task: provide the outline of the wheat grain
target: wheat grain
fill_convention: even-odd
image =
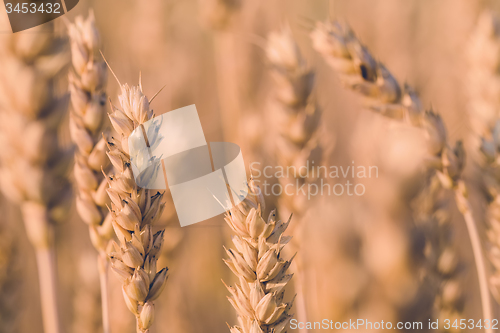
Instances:
[[[99,282],[99,273],[97,268],[95,255],[91,252],[86,252],[81,254],[75,263],[77,275],[75,278],[76,285],[73,291],[72,301],[73,303],[72,333],[87,333],[104,332],[104,329],[101,314],[102,303]]]
[[[314,47],[324,58],[330,66],[338,72],[342,82],[346,87],[359,93],[365,97],[365,104],[370,109],[392,119],[404,120],[415,126],[423,129],[427,137],[428,149],[430,160],[428,167],[435,172],[443,187],[454,189],[456,203],[465,220],[471,241],[479,279],[484,319],[492,318],[491,306],[489,298],[484,260],[480,241],[467,197],[467,191],[461,176],[465,161],[465,154],[461,141],[453,148],[449,145],[444,124],[440,116],[431,111],[424,111],[422,104],[413,90],[408,86],[401,88],[397,81],[384,65],[374,59],[364,45],[360,42],[351,29],[337,22],[318,23],[311,35]],[[491,330],[484,328],[487,332]],[[443,289],[441,293],[447,291]]]
[[[72,111],[70,115],[70,132],[72,140],[76,146],[74,174],[77,195],[76,208],[82,220],[88,224],[92,243],[98,253],[98,263],[101,288],[103,331],[109,333],[108,296],[107,286],[108,262],[106,250],[113,233],[111,222],[105,206],[110,202],[106,192],[107,184],[101,171],[106,168],[109,162],[106,156],[106,140],[101,134],[104,125],[105,103],[106,98],[104,90],[106,79],[106,63],[98,59],[98,49],[100,45],[100,36],[95,24],[94,12],[90,12],[86,20],[80,16],[75,19],[75,23],[68,25],[72,55],[73,70],[69,76],[69,89],[71,93]]]
[[[292,316],[289,314],[293,301],[284,304],[283,299],[286,287],[292,276],[287,271],[293,259],[288,261],[284,260],[281,255],[284,246],[290,241],[291,237],[282,235],[289,225],[290,219],[286,223],[276,220],[275,211],[271,212],[267,221],[263,219],[261,213],[265,206],[264,198],[258,187],[250,179],[248,196],[241,204],[233,208],[227,213],[225,220],[235,234],[231,239],[236,249],[226,249],[229,259],[223,260],[239,279],[239,283],[232,287],[226,286],[232,295],[228,299],[237,312],[239,325],[230,328],[232,333],[274,333],[284,332],[285,328]]]
[[[57,309],[54,234],[54,223],[65,218],[65,199],[70,197],[66,173],[71,159],[70,154],[59,148],[57,132],[66,111],[67,97],[58,97],[56,93],[56,83],[58,75],[68,62],[65,41],[54,34],[50,24],[25,32],[2,35],[0,55],[3,69],[0,74],[0,101],[2,111],[0,115],[0,140],[2,147],[0,154],[1,161],[0,178],[2,190],[7,197],[20,205],[28,238],[36,250],[44,324],[45,332],[57,333],[61,331]]]
[[[167,279],[167,271],[166,267],[157,272],[156,268],[157,258],[163,242],[164,229],[153,234],[153,224],[159,219],[165,206],[162,202],[163,193],[158,192],[154,194],[148,189],[138,187],[133,175],[128,146],[128,138],[132,131],[154,117],[147,97],[143,94],[141,85],[130,87],[126,84],[121,86],[121,94],[119,98],[121,110],[112,105],[112,112],[109,117],[118,136],[108,142],[108,156],[115,169],[115,174],[108,177],[109,187],[107,191],[111,200],[112,225],[119,240],[120,244],[113,243],[115,252],[110,253],[111,264],[113,269],[123,280],[123,293],[126,304],[130,311],[136,316],[137,326],[137,332],[147,333],[154,319],[154,305],[153,301],[159,297]]]

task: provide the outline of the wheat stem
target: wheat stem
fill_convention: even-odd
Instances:
[[[238,124],[240,120],[241,108],[240,97],[240,83],[238,63],[237,37],[234,31],[234,20],[238,12],[240,4],[240,0],[210,0],[201,2],[202,19],[205,25],[214,31],[214,54],[216,75],[217,91],[222,124],[222,129],[225,140],[233,141],[237,139],[239,132]]]
[[[486,273],[486,269],[481,242],[475,221],[471,209],[469,200],[467,198],[467,194],[465,184],[460,180],[455,190],[455,194],[457,205],[465,220],[473,251],[479,283],[483,316],[483,320],[490,320],[494,319],[491,304],[490,294],[488,285],[488,281]],[[486,333],[492,333],[491,324],[489,328],[485,328]]]
[[[100,252],[98,256],[98,265],[100,285],[101,295],[102,318],[103,326],[103,333],[110,333],[111,331],[110,327],[109,310],[109,299],[108,282],[109,262],[108,257],[106,252]]]
[[[20,321],[19,310],[21,297],[18,297],[21,291],[19,277],[22,274],[21,269],[24,262],[19,254],[19,238],[15,229],[6,220],[2,220],[0,227],[0,236],[2,240],[0,244],[0,332],[4,333],[19,332]],[[8,218],[4,215],[3,219]],[[2,208],[6,207],[2,204]]]
[[[237,141],[239,130],[238,126],[241,112],[240,97],[237,60],[236,36],[230,31],[222,31],[217,33],[214,39],[215,58],[216,64],[217,86],[221,116],[223,133],[225,140],[232,141]]]
[[[55,255],[55,251],[54,247],[44,247],[36,249],[36,257],[38,268],[40,290],[42,309],[44,332],[49,333],[61,333],[61,327],[58,313],[57,290]]]
[[[295,275],[295,288],[296,296],[295,301],[297,316],[298,321],[303,322],[307,322],[308,317],[307,312],[306,301],[304,288],[305,284],[305,276],[304,271],[302,265],[302,260],[300,256],[295,259],[293,263]],[[303,333],[307,333],[309,329],[305,328],[299,328],[299,332]]]

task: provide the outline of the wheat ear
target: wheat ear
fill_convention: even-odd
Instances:
[[[282,258],[281,253],[285,245],[290,241],[291,237],[282,235],[289,225],[290,219],[286,222],[276,221],[275,211],[271,212],[267,221],[263,219],[261,213],[265,206],[264,198],[258,187],[250,179],[248,195],[243,202],[229,211],[226,216],[225,220],[234,233],[232,239],[235,249],[226,249],[229,259],[223,260],[239,279],[239,283],[232,287],[226,286],[231,294],[228,299],[237,312],[239,325],[230,328],[231,333],[277,333],[284,332],[285,328],[292,316],[289,312],[294,302],[282,303],[286,287],[293,274],[286,274],[292,260],[287,261]]]
[[[293,166],[297,171],[305,167],[313,167],[314,162],[321,163],[322,150],[317,136],[320,116],[320,110],[311,94],[313,87],[315,74],[307,64],[301,53],[299,48],[292,35],[291,28],[287,26],[278,32],[274,32],[269,35],[266,50],[267,58],[275,84],[274,98],[271,105],[271,110],[277,122],[279,135],[276,142],[275,153],[279,165],[286,166]],[[284,177],[278,178],[282,189],[286,189],[279,198],[278,204],[282,216],[287,216],[293,212],[296,216],[293,228],[289,229],[294,238],[290,245],[293,252],[297,250],[300,240],[302,224],[301,220],[307,210],[307,200],[304,195],[300,195],[298,189],[304,184],[314,180],[309,169],[305,177],[301,177],[300,172],[288,178]],[[295,283],[297,295],[296,303],[298,320],[302,322],[307,322],[307,314],[303,287],[305,283],[302,262],[299,257],[294,260],[297,281]],[[300,331],[307,332],[307,328]]]
[[[106,65],[104,61],[99,60],[98,51],[100,44],[100,36],[95,24],[95,19],[92,11],[86,19],[80,16],[75,19],[75,23],[68,26],[72,56],[73,71],[69,74],[69,88],[71,95],[72,111],[70,115],[70,132],[72,140],[76,146],[74,174],[77,195],[76,207],[81,219],[88,224],[93,246],[98,252],[98,266],[100,281],[103,329],[104,333],[110,333],[107,279],[109,266],[106,249],[113,232],[111,221],[107,212],[106,206],[109,202],[109,198],[106,192],[107,183],[101,171],[109,165],[109,161],[106,155],[106,139],[100,134],[104,124],[106,97],[104,90],[106,81]]]
[[[498,213],[500,206],[500,176],[499,172],[500,130],[500,114],[498,110],[500,103],[500,76],[497,71],[500,63],[500,20],[489,12],[484,12],[480,16],[476,27],[471,36],[468,55],[469,67],[468,88],[470,101],[468,108],[474,132],[473,143],[478,158],[482,189],[488,204],[486,212],[488,246],[488,258],[493,268],[493,273],[489,280],[492,293],[498,303],[500,303],[500,222],[498,218]]]
[[[453,148],[449,145],[445,128],[440,116],[431,111],[423,111],[420,100],[413,90],[406,85],[404,91],[393,76],[385,66],[374,59],[368,51],[357,38],[351,29],[337,22],[318,23],[311,35],[314,47],[324,58],[330,66],[338,72],[342,82],[346,87],[359,93],[365,97],[366,106],[370,109],[392,119],[404,120],[424,130],[428,140],[428,150],[430,157],[429,167],[434,169],[443,186],[454,190],[456,203],[465,220],[472,246],[479,282],[484,319],[493,319],[484,260],[480,239],[467,196],[467,190],[461,174],[463,170],[465,161],[465,154],[461,141]],[[485,331],[491,333],[491,328]]]
[[[115,169],[115,174],[108,177],[109,187],[107,191],[111,200],[110,212],[112,216],[112,224],[120,243],[119,245],[113,242],[114,250],[110,255],[112,268],[122,279],[123,283],[122,287],[125,302],[130,311],[137,317],[137,333],[147,333],[154,319],[154,300],[159,297],[166,283],[168,269],[166,267],[157,272],[157,260],[163,241],[164,229],[153,234],[153,225],[160,217],[165,206],[162,202],[163,194],[159,192],[155,193],[148,189],[138,187],[134,179],[129,152],[128,139],[133,130],[154,117],[147,97],[143,94],[141,85],[130,87],[126,84],[121,86],[121,94],[119,98],[121,109],[112,106],[112,112],[109,117],[117,135],[108,142],[108,156]]]
[[[449,211],[450,197],[443,191],[440,179],[429,171],[422,188],[411,201],[411,206],[413,210],[413,218],[419,230],[423,232],[427,240],[424,251],[425,261],[424,287],[429,288],[435,296],[433,308],[423,310],[431,310],[434,317],[442,321],[446,319],[453,321],[462,319],[463,310],[465,298],[463,292],[464,286],[461,271],[463,266],[455,248],[453,227]],[[441,324],[440,330],[445,331]]]
[[[287,26],[279,32],[274,32],[269,35],[266,51],[268,61],[275,84],[275,90],[273,103],[271,109],[277,120],[279,134],[275,151],[279,165],[293,166],[297,169],[307,165],[308,161],[321,162],[322,150],[317,136],[321,111],[317,105],[315,100],[311,94],[313,89],[315,74],[305,61],[292,35],[290,28]],[[304,215],[307,206],[305,197],[298,195],[288,195],[284,192],[280,199],[280,208],[285,216],[292,212],[300,216]],[[293,193],[297,193],[296,188],[312,179],[302,178],[300,174],[296,174],[294,179],[279,178],[282,187],[291,187]]]
[[[44,326],[45,333],[61,333],[57,304],[54,229],[55,222],[64,220],[66,210],[64,200],[69,197],[70,187],[65,177],[71,160],[70,154],[59,148],[57,133],[66,111],[67,105],[67,96],[60,98],[56,96],[56,83],[59,72],[68,64],[64,40],[56,37],[50,25],[44,25],[44,32],[38,28],[25,32],[3,35],[0,53],[2,68],[0,75],[0,100],[2,111],[0,115],[0,141],[2,145],[0,152],[1,161],[0,178],[3,192],[9,198],[20,205],[27,235],[35,249],[38,267]]]

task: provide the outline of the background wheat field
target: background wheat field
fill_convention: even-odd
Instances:
[[[0,272],[0,332],[90,333],[167,332],[191,333],[222,332],[241,333],[349,331],[349,329],[296,329],[290,320],[305,322],[364,320],[375,322],[423,322],[423,329],[391,329],[403,332],[492,332],[496,330],[475,325],[484,318],[500,318],[500,4],[489,0],[253,0],[82,0],[77,7],[53,22],[12,35],[5,12],[0,10]],[[234,142],[241,147],[252,191],[241,208],[190,226],[181,228],[170,191],[160,194],[139,188],[130,174],[130,153],[123,140],[132,130],[153,117],[195,103],[207,141]],[[474,322],[474,328],[444,327],[445,320]],[[301,167],[307,174],[282,175],[277,171]],[[428,320],[441,322],[439,329],[428,329]],[[357,332],[379,331],[362,326]],[[318,176],[320,165],[329,171]]]

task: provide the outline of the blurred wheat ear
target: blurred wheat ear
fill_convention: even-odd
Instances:
[[[235,249],[226,249],[229,259],[223,260],[240,281],[233,287],[226,286],[231,294],[228,299],[237,312],[239,326],[230,327],[231,333],[278,333],[286,331],[286,326],[292,317],[289,313],[294,301],[283,303],[284,294],[288,283],[293,276],[287,272],[293,258],[288,261],[283,259],[281,254],[284,247],[292,238],[283,234],[290,222],[276,221],[276,212],[272,211],[266,223],[261,215],[265,205],[264,199],[258,187],[250,179],[248,195],[243,202],[229,211],[224,219],[235,234],[232,239]]]
[[[274,93],[269,110],[279,131],[274,150],[278,164],[283,167],[291,166],[296,170],[313,167],[314,163],[321,166],[323,150],[319,141],[319,124],[321,112],[312,94],[315,74],[307,64],[301,53],[299,48],[292,35],[291,28],[287,26],[279,32],[274,32],[269,35],[266,50],[267,58],[274,81]],[[308,170],[305,178],[298,174],[278,178],[282,189],[286,189],[279,198],[278,204],[281,217],[288,216],[292,213],[296,215],[290,231],[294,238],[289,246],[290,252],[296,252],[301,242],[301,228],[303,224],[301,220],[305,213],[309,204],[305,195],[301,195],[299,189],[303,184],[315,181],[310,170]],[[295,259],[296,285],[297,298],[296,303],[299,322],[307,322],[307,316],[304,285],[305,281],[302,262],[300,256]],[[307,332],[306,328],[300,332]]]
[[[160,295],[165,286],[168,271],[166,267],[157,272],[157,259],[163,243],[164,229],[153,234],[153,225],[160,217],[165,206],[162,202],[163,194],[159,192],[155,193],[148,189],[137,187],[132,170],[128,144],[128,139],[133,130],[140,127],[144,128],[142,124],[153,118],[153,112],[150,108],[149,99],[142,93],[142,85],[130,87],[126,84],[121,86],[121,94],[119,98],[121,110],[112,105],[112,113],[108,114],[117,136],[108,142],[108,156],[114,168],[115,174],[107,177],[109,185],[107,191],[111,201],[110,213],[112,217],[112,225],[120,244],[113,243],[110,255],[112,268],[122,280],[122,289],[125,302],[130,311],[136,316],[137,328],[137,333],[147,333],[154,320],[154,302]],[[148,137],[150,142],[155,141]]]
[[[464,278],[462,271],[464,266],[456,250],[457,245],[454,241],[454,232],[450,214],[450,200],[443,188],[439,178],[433,175],[432,171],[424,175],[424,182],[417,194],[412,199],[411,204],[413,211],[413,218],[417,226],[426,237],[426,244],[424,250],[425,262],[424,267],[425,271],[423,287],[429,287],[434,297],[432,310],[423,308],[423,312],[430,311],[433,318],[437,318],[441,321],[448,319],[452,321],[462,319],[465,300],[464,289],[465,291]]]
[[[392,119],[405,121],[423,130],[427,138],[429,161],[428,169],[435,172],[443,187],[453,189],[457,205],[465,220],[471,241],[479,280],[484,320],[493,318],[485,266],[481,243],[468,199],[466,186],[462,178],[462,173],[465,162],[465,152],[461,142],[457,142],[455,147],[451,147],[448,141],[445,126],[440,116],[432,111],[425,111],[416,93],[408,85],[402,89],[397,81],[386,67],[375,59],[358,39],[350,28],[337,22],[318,22],[311,35],[314,47],[323,57],[328,64],[338,73],[343,84],[363,96],[366,107],[371,110]],[[492,331],[485,328],[486,332]]]
[[[498,303],[500,303],[500,223],[498,217],[500,205],[500,176],[499,172],[500,130],[500,116],[499,112],[500,100],[500,77],[498,70],[500,63],[500,19],[489,12],[483,12],[480,16],[476,26],[470,38],[468,51],[469,71],[467,86],[470,100],[468,109],[471,123],[473,127],[472,148],[474,152],[473,156],[479,165],[478,174],[480,174],[480,185],[484,198],[487,203],[486,218],[487,222],[488,256],[489,261],[493,268],[493,273],[489,281],[493,295]]]
[[[98,263],[101,289],[103,332],[110,333],[107,283],[108,269],[107,246],[113,234],[110,216],[107,212],[106,205],[109,205],[109,198],[106,192],[107,183],[101,171],[106,169],[109,164],[106,154],[106,141],[101,132],[104,126],[106,97],[104,90],[106,81],[106,63],[99,59],[100,36],[95,24],[95,19],[92,11],[86,19],[80,16],[76,18],[74,23],[68,25],[71,46],[73,71],[69,73],[69,89],[71,93],[70,133],[73,142],[76,146],[74,173],[77,194],[76,207],[81,219],[88,224],[92,243],[98,253]]]
[[[288,26],[281,31],[270,33],[266,49],[267,58],[275,84],[275,91],[270,109],[278,126],[279,135],[277,139],[275,150],[277,161],[281,166],[291,166],[298,170],[309,162],[311,167],[313,161],[320,165],[322,158],[322,148],[319,141],[318,132],[321,112],[312,94],[315,75],[302,56],[298,46],[293,38],[290,28]],[[300,195],[285,195],[280,198],[281,215],[287,216],[292,212],[301,216],[305,213],[307,206],[307,199]],[[297,192],[296,188],[306,182],[315,180],[311,177],[303,178],[298,174],[287,178],[279,178],[282,187],[291,186],[293,194]]]
[[[27,235],[35,249],[38,266],[44,326],[45,332],[57,333],[61,332],[60,321],[57,306],[54,230],[55,223],[64,220],[67,206],[65,202],[69,197],[70,187],[66,178],[71,159],[71,154],[59,148],[57,133],[66,112],[68,100],[67,96],[57,97],[56,81],[60,73],[68,63],[66,41],[56,36],[50,24],[25,32],[2,35],[0,56],[3,67],[0,76],[0,98],[1,108],[0,119],[2,148],[0,152],[1,163],[0,176],[2,190],[8,198],[20,205]]]

